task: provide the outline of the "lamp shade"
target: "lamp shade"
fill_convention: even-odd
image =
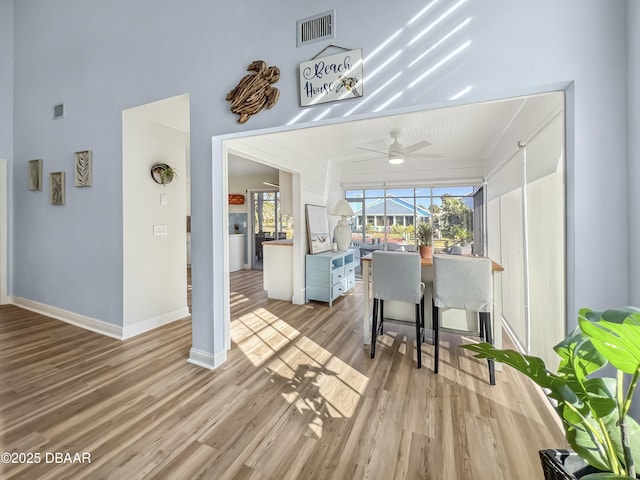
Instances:
[[[351,207],[348,201],[343,199],[339,201],[331,212],[331,215],[346,217],[350,217],[354,216],[354,212]]]

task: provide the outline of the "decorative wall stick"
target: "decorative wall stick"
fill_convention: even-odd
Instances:
[[[92,154],[91,150],[86,150],[84,151],[75,152],[75,186],[82,187],[92,186]]]
[[[250,117],[265,108],[269,109],[273,107],[279,98],[279,90],[271,85],[277,82],[280,76],[280,70],[275,66],[267,67],[265,62],[261,60],[253,61],[248,67],[247,71],[253,72],[243,77],[236,87],[227,94],[226,100],[231,102],[230,109],[232,112],[239,115],[238,122],[242,124],[246,122]]]

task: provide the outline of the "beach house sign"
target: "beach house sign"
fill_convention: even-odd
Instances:
[[[307,106],[350,98],[361,97],[363,93],[363,68],[362,49],[354,49],[337,54],[311,60],[300,64],[299,74],[300,92],[300,106]]]

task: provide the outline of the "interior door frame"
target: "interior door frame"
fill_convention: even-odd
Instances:
[[[8,206],[8,162],[4,159],[0,159],[0,304],[5,304],[9,303],[8,292]]]
[[[254,188],[247,190],[248,202],[247,241],[248,247],[248,264],[250,269],[255,269],[255,237],[254,220],[253,216],[254,212],[254,194],[262,192],[271,192],[278,193],[280,189],[274,188]],[[279,210],[279,198],[276,194],[275,216],[276,215],[276,233],[277,235],[279,221],[277,217]]]

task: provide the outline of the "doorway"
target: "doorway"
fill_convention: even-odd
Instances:
[[[282,213],[280,192],[275,190],[265,190],[261,191],[250,191],[251,231],[254,237],[251,269],[262,270],[262,246],[263,242],[278,240],[291,239],[293,235],[293,226],[292,217]]]
[[[187,237],[189,209],[189,192],[190,110],[189,95],[186,94],[127,109],[122,114],[123,155],[122,159],[123,179],[123,337],[129,337],[185,317],[189,315],[187,251]],[[165,184],[159,184],[150,173],[154,165],[164,162],[177,172],[175,178]]]
[[[272,167],[297,171],[298,189],[295,194],[298,218],[304,220],[302,209],[305,203],[326,205],[343,194],[345,188],[370,188],[401,187],[409,183],[421,183],[449,187],[460,183],[480,185],[489,177],[493,180],[483,191],[483,198],[476,198],[476,203],[488,204],[487,216],[477,222],[483,252],[509,265],[508,277],[524,277],[520,269],[511,265],[522,265],[522,259],[507,257],[505,246],[520,246],[507,236],[513,230],[516,234],[515,213],[524,211],[523,205],[512,205],[510,191],[503,192],[497,172],[513,179],[523,179],[522,171],[513,172],[510,161],[518,139],[531,140],[528,169],[529,208],[540,198],[552,201],[554,229],[543,229],[550,217],[535,224],[544,235],[544,239],[531,244],[541,251],[532,252],[529,258],[533,263],[543,254],[548,258],[549,245],[557,246],[552,250],[558,254],[545,263],[545,269],[554,272],[554,291],[559,292],[553,315],[542,315],[559,331],[563,330],[566,307],[565,292],[572,289],[564,276],[565,254],[563,215],[558,206],[564,206],[564,183],[560,175],[550,175],[546,170],[550,163],[533,161],[535,155],[543,151],[553,153],[543,158],[561,161],[557,166],[564,168],[564,136],[555,122],[562,124],[565,103],[563,93],[554,87],[548,91],[532,94],[526,91],[524,96],[451,105],[436,105],[371,116],[365,119],[341,122],[333,120],[320,125],[295,125],[279,128],[266,134],[260,131],[220,138],[221,150],[253,158],[258,154]],[[392,127],[411,132],[426,130],[407,143],[427,138],[434,146],[433,151],[426,154],[426,160],[408,158],[404,168],[392,170],[384,158],[361,159],[362,151],[372,146],[384,154],[389,145],[383,135]],[[490,151],[492,156],[470,155],[459,148],[471,149],[469,141],[439,141],[429,126],[451,122],[463,115],[466,120],[464,125],[473,125],[480,143],[473,148],[482,152]],[[304,242],[296,242],[294,246],[294,273],[296,290],[304,291]],[[547,329],[539,329],[543,338],[532,339],[531,352],[536,353],[536,339],[543,350],[548,350],[545,345],[557,343]],[[508,119],[509,131],[494,128],[491,118]],[[496,301],[521,305],[516,295],[506,295]],[[542,286],[549,285],[548,275],[538,277]],[[508,283],[521,291],[521,285],[509,279]],[[495,232],[493,243],[489,242],[488,232]],[[296,227],[300,236],[304,236],[299,221]],[[548,148],[547,134],[551,136],[552,150]],[[548,187],[553,187],[553,196],[547,193]],[[531,298],[539,292],[531,288]],[[367,221],[360,217],[360,225]],[[512,206],[513,214],[506,212]],[[529,234],[538,233],[531,228]]]
[[[250,196],[251,230],[253,233],[254,242],[251,268],[259,270],[263,269],[263,250],[262,246],[263,242],[274,240],[279,238],[280,231],[279,212],[279,191],[251,191]]]

